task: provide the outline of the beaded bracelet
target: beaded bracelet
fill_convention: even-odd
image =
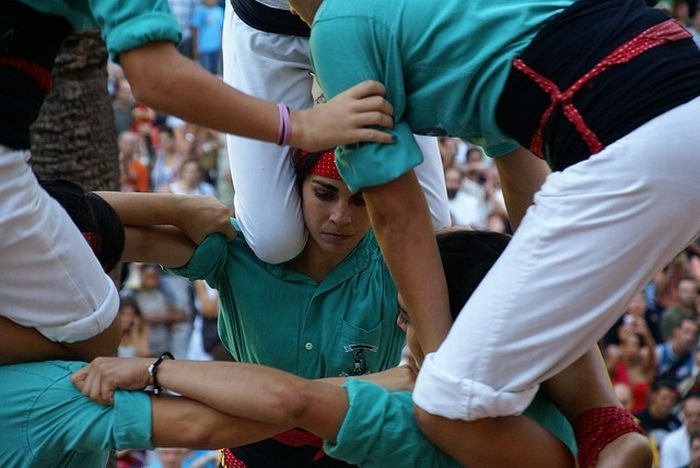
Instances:
[[[161,354],[155,362],[148,366],[148,373],[152,380],[152,388],[151,392],[155,395],[158,395],[163,392],[164,389],[159,384],[157,378],[157,373],[159,365],[166,359],[174,360],[174,356],[169,352],[166,351]]]
[[[291,123],[290,112],[289,108],[285,105],[281,103],[277,105],[279,116],[279,124],[277,136],[277,145],[282,146],[288,145],[291,137]]]

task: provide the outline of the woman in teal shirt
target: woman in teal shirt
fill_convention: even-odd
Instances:
[[[110,279],[102,272],[68,218],[39,187],[29,165],[30,128],[52,86],[51,71],[55,57],[65,37],[73,30],[100,29],[112,59],[120,63],[137,99],[158,110],[220,131],[271,141],[321,148],[338,143],[364,139],[391,142],[391,134],[363,127],[371,123],[391,127],[390,107],[381,97],[382,85],[367,83],[335,103],[312,110],[291,112],[285,107],[251,97],[234,89],[178,53],[175,47],[180,38],[179,25],[170,12],[167,0],[75,1],[6,0],[0,3],[0,141],[0,228],[3,233],[0,243],[0,301],[3,305],[2,315],[27,327],[35,328],[52,341],[67,343],[78,358],[112,353],[118,339],[119,327],[115,320],[119,296]]]
[[[383,376],[367,376],[376,380],[370,381],[363,377],[344,380],[308,381],[274,369],[237,363],[213,363],[165,361],[158,367],[158,384],[231,415],[285,427],[302,426],[325,439],[324,450],[334,457],[364,467],[404,466],[409,467],[455,467],[461,465],[429,441],[419,429],[413,416],[410,390],[415,376],[410,367],[403,367]],[[572,453],[576,451],[571,426],[547,399],[539,395],[523,416],[498,419],[483,435],[482,446],[473,453],[477,459],[481,453],[500,452],[504,459],[520,458],[519,466],[573,466]],[[498,258],[508,242],[508,237],[497,233],[459,230],[438,234],[438,242],[450,288],[452,313],[459,314],[462,305]],[[551,380],[544,389],[572,417],[595,405],[618,405],[604,371],[597,362],[584,359]],[[139,389],[152,382],[146,370],[152,359],[99,359],[74,375],[73,380],[83,393],[103,403],[111,403],[114,388]],[[420,366],[424,355],[407,314],[402,310],[396,321],[406,333],[413,360]],[[599,366],[597,373],[585,368],[592,362]]]
[[[435,441],[481,419],[520,414],[542,382],[588,351],[620,315],[633,295],[658,271],[700,233],[697,150],[700,140],[695,123],[700,107],[700,53],[688,31],[659,10],[648,8],[642,0],[355,0],[290,0],[290,5],[311,27],[311,59],[323,90],[329,98],[365,78],[383,81],[395,110],[397,145],[347,145],[337,152],[339,170],[352,190],[363,190],[376,236],[425,349],[429,351],[414,393],[422,426]],[[461,136],[483,145],[496,160],[511,221],[517,229],[507,250],[470,300],[452,329],[436,248],[411,168],[421,160],[410,137],[411,132]],[[453,445],[452,455],[470,451],[465,438]],[[612,424],[602,424],[594,435],[601,440]],[[414,255],[404,255],[408,245]]]

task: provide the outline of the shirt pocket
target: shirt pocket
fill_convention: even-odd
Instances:
[[[348,376],[361,375],[378,371],[388,346],[382,346],[382,330],[384,320],[380,320],[372,329],[366,329],[346,321],[342,321],[340,332],[337,339],[330,343],[328,357],[328,376]]]

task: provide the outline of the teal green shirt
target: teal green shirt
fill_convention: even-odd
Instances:
[[[170,11],[167,0],[19,0],[23,3],[40,12],[65,18],[76,30],[85,30],[97,27],[100,29],[110,55],[116,59],[120,53],[153,41],[168,41],[177,44],[180,39],[180,25]]]
[[[287,264],[271,265],[260,261],[250,249],[239,231],[238,238],[228,243],[222,235],[211,235],[200,244],[187,266],[172,271],[190,279],[203,279],[219,292],[219,333],[223,343],[237,361],[267,365],[308,378],[315,378],[381,371],[398,364],[405,336],[395,323],[398,312],[396,287],[382,258],[375,237],[369,232],[353,251],[318,284],[312,278],[290,269]]]
[[[341,426],[335,443],[325,442],[324,450],[331,457],[366,468],[403,467],[460,467],[459,463],[442,451],[425,437],[414,420],[412,396],[410,392],[390,392],[383,388],[370,382],[354,379],[349,379],[344,385],[347,391],[349,400],[349,409]],[[524,413],[551,432],[575,454],[575,442],[572,428],[556,407],[543,397],[537,396]]]
[[[363,80],[372,79],[383,82],[387,89],[387,98],[393,105],[397,141],[394,145],[368,144],[345,146],[336,150],[338,169],[352,191],[385,183],[401,175],[422,161],[422,156],[412,137],[411,133],[458,136],[485,147],[491,156],[503,155],[516,147],[517,143],[503,134],[495,123],[495,109],[515,56],[528,45],[545,21],[575,0],[324,0],[314,19],[310,41],[312,62],[326,96],[330,98]]]
[[[28,467],[105,467],[111,450],[134,448],[152,449],[151,438],[151,404],[149,396],[142,392],[116,391],[113,406],[103,406],[82,395],[69,379],[71,375],[86,364],[82,362],[48,361],[0,366],[0,466],[17,468]]]

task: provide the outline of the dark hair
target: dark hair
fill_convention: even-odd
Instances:
[[[139,317],[143,317],[143,314],[137,300],[132,296],[129,295],[125,296],[120,296],[119,311],[125,308],[133,308],[135,315]]]
[[[94,233],[96,237],[95,255],[105,271],[109,272],[114,268],[121,258],[124,247],[124,230],[120,219],[112,207],[103,199],[94,193],[86,192],[77,184],[64,180],[39,180],[40,185],[46,190],[48,194],[58,202],[68,214],[74,223],[82,233]]]
[[[322,155],[331,149],[329,149],[313,152],[309,152],[299,149],[291,149],[291,158],[296,177],[296,182],[297,188],[301,191],[305,180],[308,174],[316,164]]]
[[[657,392],[662,389],[666,389],[671,391],[678,397],[680,396],[678,391],[674,382],[666,379],[657,379],[652,382],[650,390],[653,392]]]
[[[502,253],[510,240],[509,236],[495,232],[460,229],[456,230],[452,229],[439,232],[437,236],[437,242],[447,282],[451,314],[455,319],[469,298]]]

